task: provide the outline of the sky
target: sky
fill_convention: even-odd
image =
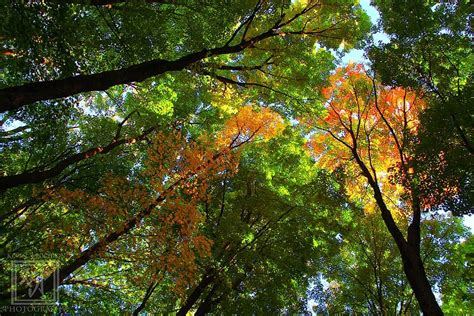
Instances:
[[[359,49],[353,49],[342,58],[342,64],[346,65],[351,62],[356,63],[367,63],[368,61],[364,55],[364,51]],[[360,0],[360,4],[363,9],[368,15],[373,25],[377,24],[380,18],[380,14],[374,7],[370,5],[370,0]],[[386,43],[390,41],[386,33],[378,32],[373,35],[374,44],[379,42]]]

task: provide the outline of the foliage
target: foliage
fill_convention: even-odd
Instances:
[[[337,158],[349,161],[345,167],[353,201],[366,204],[366,212],[371,213],[377,208],[399,251],[403,262],[403,269],[415,296],[423,313],[441,315],[442,311],[436,299],[422,259],[421,226],[422,211],[437,206],[453,196],[457,199],[458,187],[448,186],[433,194],[428,190],[419,189],[426,184],[424,178],[430,176],[416,168],[415,157],[410,150],[417,141],[418,113],[425,107],[418,94],[403,89],[383,86],[365,72],[362,66],[349,65],[344,73],[340,68],[331,78],[332,86],[323,90],[327,98],[327,113],[321,118],[309,119],[304,123],[322,132],[315,132],[308,146],[317,156],[324,152],[323,157],[314,157],[326,168],[333,169],[337,167],[332,161]],[[372,196],[367,201],[368,189]],[[385,308],[379,298],[382,312]],[[329,165],[324,162],[329,156]],[[320,143],[324,144],[322,149]]]
[[[448,208],[457,214],[468,214],[473,211],[472,192],[472,155],[474,154],[472,120],[472,79],[473,75],[472,50],[471,9],[468,1],[461,1],[434,3],[427,1],[374,1],[382,16],[381,26],[391,39],[389,43],[371,48],[369,54],[376,72],[386,84],[408,87],[423,88],[428,94],[430,101],[430,108],[420,117],[423,122],[419,135],[422,140],[416,148],[418,159],[418,169],[424,169],[430,176],[430,188],[440,192],[442,186],[455,186],[461,182],[459,194],[462,198],[447,201],[443,208]]]
[[[413,171],[411,165],[413,159],[409,151],[410,144],[414,139],[419,122],[418,113],[424,108],[424,103],[416,93],[399,88],[385,87],[374,82],[366,72],[362,65],[349,65],[345,69],[339,68],[330,80],[331,86],[323,89],[323,93],[327,100],[325,112],[315,118],[304,118],[304,124],[315,130],[307,145],[319,165],[330,170],[344,167],[348,183],[347,188],[351,190],[348,194],[356,200],[365,205],[366,212],[371,213],[376,207],[376,201],[366,194],[366,179],[358,176],[362,164],[368,167],[371,175],[384,192],[390,192],[390,199],[394,208],[402,212],[399,216],[407,216],[399,202],[407,199],[407,190],[410,190],[405,179]]]
[[[315,284],[310,293],[317,303],[315,307],[317,312],[325,314],[343,313],[383,315],[406,315],[417,314],[419,307],[403,274],[402,263],[393,241],[378,216],[372,214],[359,219],[355,222],[356,228],[341,236],[341,246],[337,255],[325,259],[320,277],[314,280]],[[466,291],[465,286],[455,285],[452,281],[462,279],[466,268],[463,259],[452,257],[465,247],[462,239],[472,235],[461,224],[459,219],[451,218],[436,217],[423,221],[424,259],[427,263],[427,273],[442,297],[443,309],[449,313],[449,308],[453,308],[448,298],[453,293],[459,291]],[[458,301],[456,313],[469,311]],[[448,287],[454,286],[455,290]]]
[[[57,312],[61,314],[266,314],[307,314],[311,299],[318,303],[318,312],[391,314],[402,305],[413,314],[426,308],[408,271],[426,277],[424,293],[439,292],[446,313],[471,311],[472,276],[464,272],[472,265],[472,238],[458,220],[433,211],[449,211],[456,215],[472,212],[472,83],[468,2],[433,4],[429,2],[374,1],[381,14],[381,27],[390,35],[390,43],[367,47],[373,69],[353,64],[335,70],[337,55],[366,43],[371,22],[356,0],[255,0],[233,1],[170,0],[76,0],[0,1],[0,160],[0,308],[8,308],[13,290],[21,297],[40,299],[42,292],[29,293],[32,287],[42,285],[46,296],[51,298],[56,275],[60,284]],[[10,282],[15,260],[36,260],[29,268],[19,271],[19,285],[14,289]]]

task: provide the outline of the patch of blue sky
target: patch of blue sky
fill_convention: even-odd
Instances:
[[[359,63],[368,64],[369,62],[365,54],[364,50],[360,49],[352,49],[347,53],[342,56],[341,60],[341,64],[346,65],[350,63]],[[377,25],[380,19],[380,15],[376,8],[371,5],[369,0],[361,0],[360,4],[362,8],[368,15],[373,25]],[[372,39],[374,44],[387,43],[390,41],[387,34],[381,31],[372,34]]]

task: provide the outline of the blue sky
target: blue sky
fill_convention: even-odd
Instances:
[[[359,49],[353,49],[342,58],[342,64],[348,64],[349,62],[360,63],[366,63],[367,59],[364,56],[364,51]],[[380,18],[380,14],[378,12],[374,7],[370,5],[370,0],[361,0],[360,3],[361,6],[364,10],[368,14],[373,25],[377,24]],[[382,42],[386,44],[389,40],[388,36],[382,32],[377,33],[373,34],[374,43]]]

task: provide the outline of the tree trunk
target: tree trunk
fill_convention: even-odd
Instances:
[[[400,251],[402,258],[404,271],[422,311],[424,315],[443,315],[443,313],[435,298],[430,284],[427,278],[420,254],[408,248],[408,250],[404,252]]]
[[[210,312],[211,308],[212,308],[213,304],[212,298],[214,294],[216,289],[216,285],[214,283],[214,285],[206,296],[206,297],[199,306],[197,310],[196,311],[195,316],[203,316]]]
[[[369,184],[374,192],[374,198],[381,212],[382,217],[386,226],[396,243],[398,249],[402,258],[404,271],[408,281],[418,301],[420,307],[424,315],[444,315],[434,295],[430,284],[427,278],[421,257],[419,244],[420,242],[420,223],[421,219],[418,204],[415,200],[414,207],[413,221],[409,227],[408,232],[408,242],[404,237],[394,220],[390,211],[385,203],[381,190],[367,167],[360,158],[356,150],[357,149],[353,149],[352,153],[363,174],[367,179]]]
[[[385,223],[396,243],[402,258],[404,271],[410,285],[413,290],[422,311],[426,315],[443,315],[443,313],[437,302],[432,290],[431,286],[427,278],[425,270],[422,261],[419,247],[410,244],[405,239],[401,240],[398,239],[398,233],[393,230],[393,226],[388,223],[386,219],[390,213],[382,198],[381,193],[377,185],[375,196],[379,207],[382,211],[382,216]],[[420,232],[418,230],[418,237]]]
[[[205,49],[198,52],[191,53],[176,60],[166,60],[158,59],[145,62],[125,68],[88,75],[78,75],[64,79],[36,82],[23,85],[0,89],[0,112],[19,109],[23,106],[34,102],[67,97],[80,93],[95,91],[102,91],[116,85],[143,81],[148,78],[172,71],[179,71],[203,59],[214,56],[236,53],[241,51],[263,40],[277,35],[279,33],[273,28],[248,40],[243,39],[238,45],[225,45],[221,47],[210,49]],[[275,27],[281,27],[286,24],[282,24]]]
[[[416,298],[424,315],[443,315],[443,313],[437,302],[432,290],[431,286],[427,278],[425,270],[421,259],[420,248],[406,241],[404,238],[400,240],[398,226],[396,231],[394,231],[392,223],[393,219],[383,199],[382,195],[378,186],[373,186],[374,192],[375,190],[374,196],[381,211],[385,224],[392,236],[395,240],[403,262],[403,268],[409,283],[414,292]],[[420,233],[419,229],[413,238],[418,241],[420,237]],[[413,220],[418,222],[414,226],[419,226],[419,219],[414,216]]]
[[[185,303],[179,310],[176,315],[177,316],[185,316],[191,309],[208,286],[213,282],[215,277],[214,276],[212,272],[207,272],[204,276],[200,282],[197,286],[189,296]]]

